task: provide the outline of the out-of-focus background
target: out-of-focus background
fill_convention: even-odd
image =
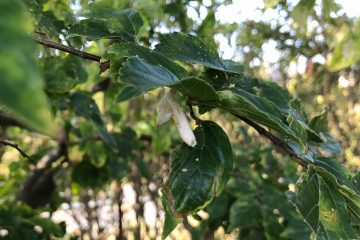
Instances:
[[[32,132],[29,128],[13,118],[0,105],[0,138],[17,143],[32,159],[25,159],[15,148],[0,146],[0,239],[57,239],[98,239],[161,239],[164,216],[158,192],[169,171],[169,150],[181,142],[174,124],[170,123],[160,126],[156,124],[156,108],[163,90],[157,90],[127,102],[113,104],[114,92],[107,72],[99,75],[96,63],[70,57],[62,52],[31,43],[27,46],[20,39],[26,33],[45,36],[53,41],[104,57],[104,49],[112,42],[107,40],[88,41],[79,37],[68,39],[65,27],[81,19],[91,4],[119,9],[133,8],[139,11],[145,21],[137,40],[144,46],[154,48],[162,34],[179,31],[199,36],[210,45],[216,46],[222,58],[235,60],[243,64],[247,75],[275,82],[299,98],[309,115],[313,116],[327,109],[330,130],[343,148],[340,158],[350,169],[360,170],[360,107],[359,97],[360,71],[360,3],[352,0],[200,0],[196,1],[180,0],[94,0],[25,0],[7,4],[8,0],[0,2],[0,39],[5,39],[0,48],[0,65],[11,64],[14,76],[21,73],[18,62],[12,63],[1,50],[24,46],[15,54],[36,54],[40,76],[29,76],[29,81],[33,78],[44,79],[47,98],[56,117],[55,122],[66,130],[66,137],[60,132],[57,142],[45,135]],[[216,119],[229,135],[235,154],[235,170],[223,193],[196,216],[190,216],[171,234],[170,239],[307,239],[311,232],[286,197],[286,191],[293,190],[302,168],[274,150],[268,141],[261,139],[255,131],[219,110],[200,116],[204,119]],[[71,112],[65,94],[74,87],[67,78],[77,78],[76,89],[90,93],[98,107],[104,122],[92,122]],[[97,133],[100,127],[110,132],[120,132],[116,137],[124,155],[114,157],[107,149]],[[2,89],[0,94],[15,105],[20,97]],[[29,102],[36,101],[37,96],[26,95],[25,89],[23,95]],[[16,39],[6,38],[11,30],[19,34]],[[41,164],[50,167],[41,172],[33,170]],[[76,66],[76,73],[69,70],[68,65]],[[66,65],[59,62],[57,58],[66,59]],[[36,114],[37,109],[28,109]],[[19,198],[29,205],[20,203]],[[41,175],[35,182],[31,180]],[[22,62],[29,61],[25,56]]]

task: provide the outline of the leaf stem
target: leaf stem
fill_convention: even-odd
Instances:
[[[189,108],[190,115],[193,120],[195,120],[196,124],[199,125],[202,121],[201,119],[196,116],[194,112],[193,107],[188,100],[186,103]]]

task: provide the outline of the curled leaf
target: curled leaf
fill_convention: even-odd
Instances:
[[[194,134],[191,128],[188,120],[184,112],[179,104],[175,100],[171,91],[167,91],[164,96],[160,102],[158,109],[158,121],[157,119],[158,124],[164,123],[170,120],[172,115],[177,125],[178,130],[182,139],[187,145],[192,147],[196,146],[197,142]]]

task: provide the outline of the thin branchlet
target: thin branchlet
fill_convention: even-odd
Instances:
[[[82,51],[79,50],[65,45],[53,42],[46,38],[42,36],[35,36],[34,39],[37,43],[49,48],[51,48],[59,50],[81,58],[101,63],[100,64],[99,71],[100,74],[104,72],[108,69],[110,68],[110,63],[109,61],[101,62],[101,57],[93,54]]]
[[[9,141],[4,140],[0,140],[0,144],[4,146],[8,146],[13,148],[17,150],[22,156],[29,159],[29,160],[33,160],[29,155],[18,146],[18,144],[9,142]]]

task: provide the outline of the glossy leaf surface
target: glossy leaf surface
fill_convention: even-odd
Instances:
[[[197,145],[193,148],[183,144],[171,155],[171,168],[169,177],[165,184],[163,192],[165,193],[164,197],[168,198],[168,206],[165,206],[171,214],[189,214],[197,211],[209,204],[210,200],[221,192],[230,175],[232,169],[233,159],[232,151],[230,143],[225,133],[219,126],[212,122],[202,122],[200,126],[195,130],[195,134],[197,141]]]
[[[105,8],[102,12],[98,11],[85,14],[82,16],[89,16],[92,18],[85,19],[78,22],[71,26],[68,31],[68,37],[83,36],[90,40],[95,40],[103,38],[118,38],[127,41],[134,41],[136,36],[143,24],[142,19],[137,11],[131,9],[121,10],[109,9]]]

